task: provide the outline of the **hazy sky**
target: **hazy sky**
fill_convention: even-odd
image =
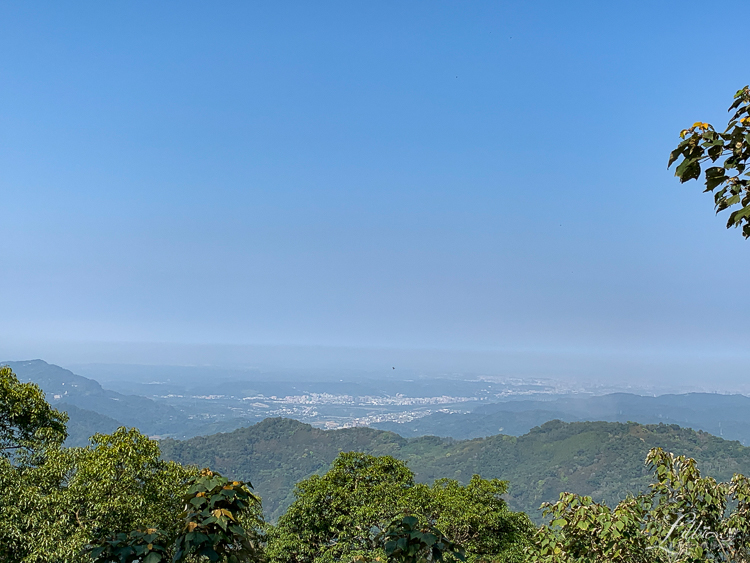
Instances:
[[[177,2],[3,3],[0,7],[0,294],[0,351],[7,359],[44,356],[50,342],[72,343],[84,363],[88,343],[266,344],[578,353],[719,358],[750,356],[747,291],[750,245],[713,213],[711,199],[696,182],[680,186],[665,164],[681,129],[700,119],[724,125],[733,93],[748,82],[744,35],[732,24],[750,18],[750,2],[429,2]]]

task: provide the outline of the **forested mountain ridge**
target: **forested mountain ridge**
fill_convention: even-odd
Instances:
[[[331,431],[325,431],[292,419],[274,418],[228,433],[222,433],[209,436],[200,436],[183,441],[168,439],[160,441],[162,456],[167,459],[200,466],[209,466],[234,478],[251,481],[262,498],[266,516],[274,520],[281,515],[294,498],[293,490],[296,483],[313,474],[326,470],[340,451],[357,451],[378,455],[395,455],[408,441],[394,433],[363,427]]]
[[[514,400],[483,405],[468,413],[447,413],[439,412],[404,423],[387,422],[373,424],[376,428],[393,431],[407,437],[427,435],[443,436],[464,439],[490,436],[498,433],[521,435],[549,420],[559,419],[567,422],[592,421],[624,422],[635,421],[644,424],[675,424],[707,432],[731,440],[737,440],[746,445],[750,445],[750,397],[738,394],[732,395],[705,393],[668,394],[657,396],[646,396],[627,393],[613,393],[591,397],[563,397],[549,400]]]
[[[356,428],[324,431],[294,420],[277,418],[229,433],[198,437],[183,441],[163,440],[160,445],[165,458],[202,467],[209,466],[234,478],[251,481],[262,498],[266,516],[272,520],[278,518],[293,499],[294,484],[307,476],[325,471],[340,451],[359,451],[377,455],[391,455],[407,462],[419,482],[429,482],[442,477],[454,478],[466,483],[475,472],[485,478],[499,478],[510,482],[508,499],[511,509],[525,511],[538,520],[538,506],[545,501],[555,501],[561,491],[572,491],[614,504],[628,493],[644,490],[649,481],[648,470],[642,462],[650,448],[659,447],[697,459],[701,469],[721,479],[730,479],[733,473],[750,473],[750,450],[737,442],[727,441],[704,432],[681,428],[675,425],[642,425],[633,423],[581,422],[575,423],[549,422],[520,437],[502,435],[462,441],[436,437],[404,438],[394,433],[367,428]]]
[[[74,405],[60,402],[54,405],[57,410],[64,411],[68,414],[69,418],[67,425],[68,436],[65,442],[66,446],[72,447],[88,445],[93,432],[110,434],[120,427],[124,426],[121,422],[105,415],[90,410],[82,409]]]
[[[45,393],[49,403],[63,410],[67,410],[71,418],[69,428],[79,430],[73,435],[76,439],[68,442],[69,445],[83,445],[88,441],[82,437],[87,433],[111,431],[112,421],[122,425],[138,428],[146,434],[155,435],[177,431],[183,427],[187,421],[184,415],[168,405],[162,405],[148,398],[134,395],[126,395],[103,388],[97,381],[75,374],[69,370],[40,360],[4,362],[0,364],[9,366],[22,382],[33,382],[40,386]],[[70,404],[78,409],[69,409]]]

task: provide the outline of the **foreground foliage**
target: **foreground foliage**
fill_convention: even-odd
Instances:
[[[414,542],[404,539],[404,548],[390,553],[391,557],[414,557],[431,538],[419,534],[433,534],[436,539],[431,545],[441,552],[454,553],[453,546],[463,546],[468,561],[511,560],[518,559],[532,528],[526,514],[510,512],[501,496],[506,492],[506,483],[498,480],[485,480],[475,475],[467,486],[445,479],[437,481],[432,487],[414,482],[414,476],[404,463],[390,456],[372,456],[360,453],[341,453],[324,476],[315,475],[297,484],[295,501],[280,519],[278,525],[269,530],[267,554],[270,561],[281,563],[306,563],[348,560],[356,557],[367,560],[387,558],[387,544],[383,543],[384,534],[391,538],[407,532]],[[403,520],[396,528],[392,527],[393,520],[413,515],[417,520]]]
[[[157,444],[134,430],[121,429],[110,435],[93,436],[91,445],[85,448],[49,448],[44,450],[43,461],[34,465],[12,466],[4,459],[0,473],[0,553],[6,561],[29,562],[86,560],[82,554],[83,547],[96,538],[145,527],[176,531],[182,506],[182,497],[186,488],[183,484],[194,470],[161,460]]]
[[[537,534],[535,548],[528,550],[531,560],[540,563],[600,562],[605,561],[628,563],[644,562],[665,563],[713,561],[722,562],[747,562],[750,555],[750,479],[736,474],[729,482],[719,483],[711,477],[702,477],[694,460],[655,449],[648,454],[647,463],[654,471],[656,479],[648,493],[626,499],[612,509],[605,505],[593,502],[591,498],[568,493],[562,494],[558,503],[546,504],[546,512],[552,519],[549,525],[541,528]]]
[[[199,475],[191,480],[189,488],[184,498],[186,508],[184,514],[184,526],[175,543],[174,561],[184,561],[192,555],[199,557],[206,557],[212,561],[225,561],[232,563],[243,561],[257,561],[261,559],[260,535],[259,531],[263,523],[260,498],[251,492],[249,483],[230,480],[205,468]]]
[[[446,558],[463,561],[465,560],[465,551],[462,546],[447,538],[439,529],[432,525],[420,526],[418,518],[412,516],[408,516],[393,522],[383,535],[385,542],[383,546],[386,556],[389,561],[404,563],[419,563],[423,561],[438,562]]]
[[[1,392],[0,417],[3,421],[3,445],[6,450],[22,453],[0,459],[0,557],[6,561],[29,562],[83,560],[82,549],[93,537],[135,527],[139,523],[169,527],[180,510],[180,485],[190,472],[173,462],[161,461],[157,445],[134,430],[122,429],[111,435],[95,435],[86,448],[61,448],[65,435],[65,417],[48,405],[41,390],[33,384],[22,384],[8,368],[1,368],[0,373]]]
[[[188,489],[184,497],[183,525],[177,533],[151,528],[144,530],[139,529],[126,533],[121,532],[94,541],[87,550],[95,563],[163,563],[170,560],[174,563],[200,561],[206,558],[213,562],[239,563],[245,561],[259,561],[263,559],[257,531],[262,524],[260,517],[260,499],[250,491],[249,485],[238,481],[231,481],[209,470],[205,469],[188,480]]]

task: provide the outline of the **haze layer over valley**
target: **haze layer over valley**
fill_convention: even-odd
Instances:
[[[22,380],[40,383],[51,403],[68,412],[71,418],[71,444],[85,444],[92,432],[108,432],[120,425],[134,426],[156,438],[181,438],[230,431],[271,418],[291,418],[324,429],[366,426],[395,432],[406,437],[432,435],[461,439],[505,434],[518,436],[551,420],[576,421],[601,421],[677,424],[750,445],[750,398],[743,395],[707,393],[656,394],[653,388],[594,386],[568,380],[507,378],[485,375],[408,374],[405,378],[394,369],[379,378],[370,372],[343,370],[289,370],[273,372],[257,369],[163,366],[113,365],[79,366],[75,369],[89,376],[99,374],[104,383],[42,361],[7,362]]]

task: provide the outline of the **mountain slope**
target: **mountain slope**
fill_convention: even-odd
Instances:
[[[95,412],[64,403],[58,403],[54,406],[59,410],[64,411],[69,415],[69,420],[67,424],[68,437],[66,440],[65,445],[69,447],[88,445],[90,436],[96,433],[111,433],[123,424],[117,420]]]
[[[169,405],[160,404],[148,398],[132,395],[127,395],[104,389],[94,380],[77,375],[66,369],[38,360],[16,362],[6,362],[0,365],[9,365],[21,382],[34,382],[44,390],[50,403],[55,406],[62,403],[90,411],[118,421],[127,426],[137,427],[146,434],[155,435],[178,433],[184,431],[186,425],[192,425],[186,416]],[[101,431],[96,427],[92,427],[93,431]],[[94,420],[90,417],[86,417],[89,422]]]
[[[650,425],[592,422],[566,423],[555,421],[549,422],[520,437],[498,435],[487,438],[461,441],[427,436],[408,440],[394,433],[365,428],[324,431],[290,419],[267,419],[261,423],[229,433],[194,438],[185,441],[165,440],[160,443],[165,458],[201,466],[209,466],[230,476],[251,481],[262,498],[267,517],[273,520],[279,517],[291,501],[294,483],[314,473],[325,471],[339,452],[356,450],[378,455],[392,455],[408,462],[419,481],[429,482],[442,477],[455,478],[466,483],[475,472],[486,478],[498,478],[510,481],[509,504],[513,509],[526,511],[535,518],[539,517],[537,510],[541,502],[555,500],[561,491],[568,490],[614,503],[630,492],[645,490],[650,477],[643,461],[649,449],[657,446],[696,458],[703,470],[720,479],[729,479],[734,472],[750,473],[750,448],[708,434],[670,425]]]

